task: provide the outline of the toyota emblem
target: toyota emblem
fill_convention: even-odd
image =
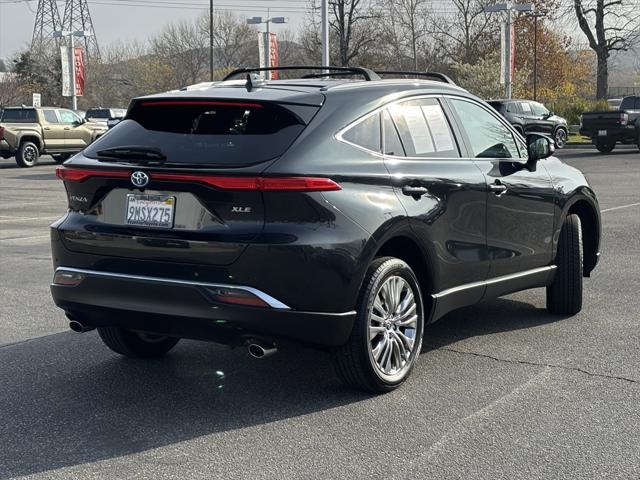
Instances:
[[[149,176],[145,173],[141,171],[136,171],[132,173],[130,178],[132,183],[135,187],[141,188],[146,186],[149,182]]]

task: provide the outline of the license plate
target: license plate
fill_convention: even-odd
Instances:
[[[125,215],[125,224],[129,225],[138,226],[164,228],[172,228],[174,222],[175,202],[176,198],[174,196],[158,195],[132,194],[127,194],[127,205]]]
[[[598,136],[606,136],[607,134],[607,130],[599,130],[598,132]]]

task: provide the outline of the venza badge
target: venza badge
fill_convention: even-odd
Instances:
[[[145,173],[141,171],[136,171],[131,174],[131,181],[134,186],[139,188],[144,187],[149,183],[149,176]]]

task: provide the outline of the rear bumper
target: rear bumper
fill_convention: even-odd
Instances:
[[[356,312],[335,313],[296,311],[261,291],[246,286],[213,284],[209,283],[60,267],[56,271],[64,270],[80,273],[83,279],[75,286],[51,284],[51,292],[56,305],[65,310],[70,316],[75,317],[92,326],[119,326],[130,329],[196,339],[210,340],[233,345],[243,343],[247,337],[256,336],[287,339],[318,346],[337,346],[345,343],[350,335]],[[208,289],[222,287],[252,292],[269,304],[270,308],[262,308],[230,305],[217,302],[211,298]]]
[[[636,136],[636,131],[634,125],[623,127],[618,126],[614,127],[610,127],[602,126],[601,128],[588,126],[589,127],[583,127],[578,131],[581,135],[592,138],[594,141],[600,138],[603,139],[613,139],[617,141],[635,140]],[[606,130],[606,136],[598,136],[600,130]]]

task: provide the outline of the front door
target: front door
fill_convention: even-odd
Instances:
[[[486,219],[488,252],[491,259],[490,278],[522,272],[549,265],[552,259],[552,240],[554,221],[554,188],[541,160],[531,171],[526,165],[527,155],[525,145],[499,117],[480,104],[466,99],[449,99],[466,134],[469,152],[484,175],[487,186],[487,214]]]
[[[381,112],[385,164],[395,182],[396,193],[408,214],[413,231],[422,242],[433,269],[434,284],[431,289],[437,293],[457,286],[484,281],[488,275],[489,263],[486,252],[486,188],[483,175],[471,159],[461,158],[461,152],[449,121],[438,98],[425,97],[392,104]],[[483,291],[470,289],[468,295],[478,295],[468,301],[472,303],[480,299]]]
[[[87,128],[83,126],[81,119],[73,111],[64,109],[59,109],[58,112],[61,120],[64,125],[65,139],[65,145],[68,150],[81,150],[89,144],[88,137],[89,134]]]
[[[42,109],[43,117],[44,116],[42,124],[44,144],[47,151],[65,150],[65,125],[62,124],[59,119],[55,109]]]

